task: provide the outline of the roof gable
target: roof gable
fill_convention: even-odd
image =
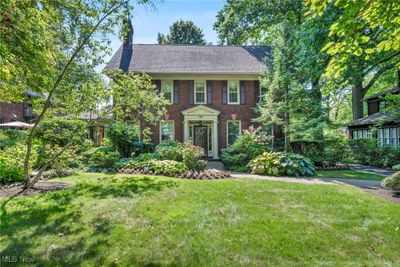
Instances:
[[[203,46],[193,45],[145,45],[139,44],[126,48],[120,47],[119,49],[106,66],[104,70],[110,70],[121,69],[125,71],[152,73],[214,73],[235,74],[239,73],[244,74],[258,74],[266,69],[265,59],[271,56],[271,49],[267,46],[221,46],[207,45]]]

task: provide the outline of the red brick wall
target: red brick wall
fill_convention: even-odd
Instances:
[[[0,122],[3,123],[9,122],[11,121],[10,116],[12,116],[12,114],[15,114],[17,116],[17,120],[20,121],[24,121],[24,108],[23,103],[1,103],[0,101]]]
[[[255,108],[255,96],[254,81],[245,81],[246,95],[246,103],[243,105],[236,105],[222,104],[222,81],[211,81],[212,91],[212,104],[204,104],[204,105],[214,109],[220,111],[218,118],[218,129],[219,149],[226,147],[226,120],[232,120],[231,114],[237,114],[236,119],[241,121],[242,130],[246,129],[256,124],[250,120],[255,117],[254,106]],[[189,97],[189,81],[181,80],[179,83],[179,103],[170,105],[167,108],[169,117],[168,120],[175,120],[175,138],[179,141],[183,142],[183,116],[181,112],[192,107],[197,106],[197,104],[190,104]],[[154,126],[150,126],[153,133],[152,136],[152,140],[155,144],[159,144],[159,125]]]

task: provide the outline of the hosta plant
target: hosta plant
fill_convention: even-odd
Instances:
[[[310,159],[299,154],[288,153],[278,152],[264,152],[263,154],[257,157],[250,162],[249,165],[253,174],[260,174],[276,176],[286,175],[299,177],[300,176],[310,176],[314,175],[315,171],[315,167]]]
[[[160,175],[173,176],[177,176],[182,174],[188,170],[184,163],[171,160],[150,160],[141,162],[132,160],[122,166],[119,172],[124,173],[135,173]]]

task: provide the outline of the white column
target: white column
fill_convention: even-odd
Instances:
[[[189,139],[189,127],[188,122],[185,118],[184,121],[184,141],[188,141]]]
[[[212,150],[213,158],[214,159],[218,159],[218,128],[218,123],[217,118],[214,118],[213,123],[213,133],[212,138],[213,142],[212,144],[213,152]]]

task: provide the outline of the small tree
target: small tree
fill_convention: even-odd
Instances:
[[[198,27],[191,21],[185,21],[181,20],[175,22],[170,28],[170,34],[166,35],[159,33],[157,39],[159,44],[190,44],[205,45],[206,43],[204,36],[203,31]]]

